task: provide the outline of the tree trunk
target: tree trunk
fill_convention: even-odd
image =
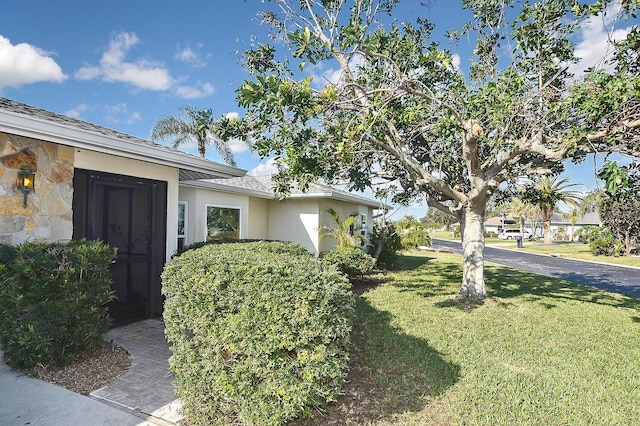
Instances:
[[[543,221],[544,244],[552,244],[551,223],[551,219],[553,212],[552,208],[545,207],[541,209],[541,214]]]
[[[463,252],[463,276],[462,285],[458,294],[457,299],[475,301],[485,299],[488,295],[486,289],[484,278],[484,246],[485,248],[484,233],[485,205],[473,205],[464,207],[462,214],[461,228]]]

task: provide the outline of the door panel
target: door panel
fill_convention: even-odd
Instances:
[[[100,172],[87,171],[78,169],[74,178],[74,238],[100,239],[118,249],[118,255],[111,269],[114,291],[117,299],[109,304],[109,311],[116,325],[160,315],[161,310],[160,275],[164,262],[166,235],[166,182],[145,180],[131,177]]]

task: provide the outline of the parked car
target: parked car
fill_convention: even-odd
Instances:
[[[523,230],[522,235],[519,229],[504,229],[498,234],[498,238],[501,239],[508,240],[515,239],[521,236],[525,239],[530,239],[533,237],[532,233],[526,230]]]

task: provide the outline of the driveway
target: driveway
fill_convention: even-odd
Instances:
[[[601,263],[589,262],[523,252],[487,246],[484,255],[485,260],[495,263],[546,276],[557,278],[606,290],[634,297],[640,298],[640,269]],[[447,249],[459,254],[462,252],[460,241],[433,239],[433,248],[438,249]]]

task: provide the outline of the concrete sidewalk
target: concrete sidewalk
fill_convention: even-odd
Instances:
[[[2,362],[3,355],[0,350],[0,426],[75,426],[79,425],[166,426],[175,425],[181,419],[179,401],[174,397],[172,384],[173,376],[169,371],[168,360],[171,352],[164,336],[164,324],[157,320],[146,320],[109,330],[104,338],[118,344],[128,351],[132,358],[131,368],[113,383],[92,392],[90,398],[66,389],[25,375],[21,371],[13,370]]]
[[[20,426],[24,425],[39,426],[114,425],[129,425],[150,426],[155,424],[133,414],[103,403],[91,398],[34,378],[30,378],[19,371],[13,370],[4,363],[0,362],[0,425],[7,426]],[[0,360],[2,359],[2,352],[0,352]]]

